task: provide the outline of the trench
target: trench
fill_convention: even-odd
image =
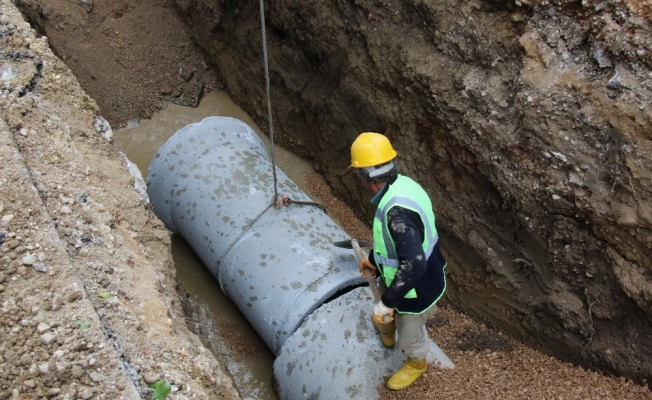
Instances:
[[[403,352],[382,345],[372,325],[369,304],[379,300],[380,294],[374,294],[357,271],[357,260],[352,251],[333,244],[351,237],[327,213],[277,166],[275,175],[270,173],[274,166],[260,134],[239,119],[221,116],[212,116],[178,130],[157,151],[148,169],[147,190],[154,211],[169,230],[183,236],[217,281],[223,293],[233,301],[275,356],[273,365],[275,388],[281,399],[317,398],[327,393],[328,398],[378,398],[377,385],[404,363]],[[455,367],[434,341],[428,339],[426,361],[443,368]],[[289,203],[270,204],[277,187],[279,194]],[[212,326],[205,319],[199,318],[199,326]]]
[[[172,249],[181,285],[181,292],[188,300],[188,324],[207,341],[218,358],[231,358],[231,362],[226,364],[244,398],[274,398],[271,388],[271,366],[273,357],[248,323],[229,300],[222,295],[218,284],[198,260],[180,237],[174,236]],[[116,142],[127,155],[145,172],[149,162],[146,153],[151,152],[150,157],[164,140],[178,129],[203,117],[201,113],[212,94],[204,97],[198,108],[183,107],[175,111],[176,106],[172,105],[149,121],[144,121],[128,131],[146,130],[142,133],[128,138],[120,138],[125,131],[118,132]],[[237,342],[228,342],[230,331],[218,331],[219,326],[230,326],[231,331],[236,330],[241,339],[252,347],[246,355],[236,354]],[[278,157],[277,161],[284,170],[302,188],[302,174],[282,165],[282,157]],[[145,128],[149,125],[154,129],[161,122],[166,127],[164,132],[148,133]],[[231,115],[216,107],[208,115]],[[258,131],[253,122],[242,113],[238,118],[243,119]],[[138,140],[154,142],[143,146]],[[190,116],[196,112],[201,114],[194,119]],[[154,121],[169,118],[168,122]],[[62,59],[67,59],[62,49]],[[75,61],[71,65],[78,61],[74,58],[69,58]],[[93,94],[94,98],[101,98]],[[133,122],[128,125],[137,125]]]
[[[297,318],[286,318],[290,323],[284,327],[281,339],[270,345],[270,338],[260,332],[260,322],[227,298],[223,280],[216,278],[200,259],[206,260],[201,250],[189,239],[189,244],[179,235],[172,235],[172,253],[179,283],[178,290],[183,304],[188,327],[201,338],[206,346],[226,368],[242,398],[253,399],[290,398],[310,390],[314,393],[335,388],[353,396],[370,391],[377,395],[375,388],[382,376],[396,370],[402,362],[398,353],[391,355],[378,344],[379,340],[369,340],[372,328],[368,320],[368,304],[371,298],[364,289],[358,290],[362,280],[352,266],[355,258],[351,250],[341,250],[332,254],[331,241],[345,239],[339,228],[336,240],[332,234],[336,224],[318,223],[314,230],[310,223],[301,223],[306,230],[313,230],[320,240],[329,237],[317,250],[310,244],[305,254],[315,253],[320,262],[310,264],[311,273],[321,276],[306,287],[307,296],[296,298],[296,308],[306,317],[315,310],[301,336],[297,335],[282,358],[278,353],[284,340],[296,331]],[[145,179],[153,156],[176,132],[209,116],[227,116],[241,120],[255,131],[270,155],[269,137],[263,135],[252,119],[230,100],[226,92],[212,90],[209,86],[196,107],[184,107],[167,102],[164,109],[146,120],[120,120],[135,115],[148,115],[147,106],[138,104],[131,112],[121,98],[110,100],[111,108],[106,116],[110,119],[112,110],[117,113],[116,126],[126,125],[126,129],[115,132],[114,143],[140,171]],[[307,195],[305,174],[313,171],[309,164],[277,146],[274,150],[275,163],[291,184]],[[108,100],[121,90],[112,86],[99,91],[88,90],[105,112]],[[275,388],[272,381],[279,378],[277,366],[279,358],[284,365],[299,365],[291,379],[292,367]],[[326,331],[319,330],[321,322],[342,312],[346,308],[348,312],[338,320],[344,324],[328,324]],[[317,371],[330,371],[326,381],[314,379],[313,369]],[[66,60],[65,47],[52,46],[61,59]],[[129,80],[110,76],[108,80],[117,85]],[[311,341],[309,357],[305,356],[304,339]],[[131,82],[135,90],[142,96],[141,82]],[[308,374],[300,374],[304,362],[311,365]],[[376,362],[381,359],[387,360],[385,368],[379,369]],[[298,313],[293,307],[288,307],[283,316]],[[79,66],[76,55],[69,67]],[[76,74],[83,82],[84,72],[77,70]],[[328,224],[328,234],[318,230]],[[341,354],[331,350],[335,347],[343,349]],[[359,358],[356,354],[368,354],[369,358]],[[105,70],[113,72],[113,68],[102,66]],[[330,273],[324,273],[323,267],[327,267]],[[116,29],[115,35],[125,33]],[[346,344],[341,343],[343,333]]]
[[[255,330],[231,300],[223,294],[219,284],[181,235],[172,234],[172,254],[179,284],[178,290],[183,303],[188,327],[201,338],[205,345],[223,364],[231,376],[238,391],[244,399],[277,400],[273,385],[273,368],[274,356]],[[187,107],[171,104],[148,120],[130,122],[125,129],[117,131],[114,136],[114,141],[118,149],[124,153],[130,161],[137,165],[145,179],[152,158],[163,143],[175,132],[187,125],[198,122],[209,116],[224,116],[236,118],[246,123],[256,131],[269,149],[269,140],[260,130],[250,116],[234,103],[225,91],[205,94],[197,107]],[[297,185],[306,190],[305,174],[313,170],[307,162],[277,146],[275,152],[277,164]]]

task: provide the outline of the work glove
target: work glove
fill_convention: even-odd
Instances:
[[[378,272],[376,267],[367,259],[366,258],[361,261],[360,260],[359,269],[360,273],[363,278],[365,278],[364,270],[367,268],[371,271],[374,278],[378,276]]]
[[[373,316],[374,320],[379,323],[386,324],[391,323],[394,319],[394,308],[390,308],[384,305],[381,299],[374,307]]]

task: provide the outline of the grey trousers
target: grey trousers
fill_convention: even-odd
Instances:
[[[415,359],[425,359],[429,352],[429,343],[425,324],[430,313],[426,312],[417,315],[409,314],[401,314],[395,313],[395,318],[398,336],[397,343],[397,348],[408,357]]]
[[[425,359],[429,352],[429,343],[425,324],[434,311],[434,306],[421,314],[416,315],[412,314],[400,314],[395,312],[394,314],[398,337],[396,347],[409,358],[418,359]],[[386,286],[382,276],[379,280],[379,289],[381,294],[385,292]]]

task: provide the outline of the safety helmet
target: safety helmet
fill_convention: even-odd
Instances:
[[[392,160],[397,156],[397,152],[393,148],[387,137],[381,134],[372,132],[364,132],[359,135],[353,143],[351,147],[351,167],[356,168],[364,168],[381,165],[387,163]]]

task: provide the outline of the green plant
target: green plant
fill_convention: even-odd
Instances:
[[[90,322],[86,320],[80,319],[75,320],[75,321],[77,324],[79,329],[82,330],[88,329],[90,326]]]
[[[164,400],[171,391],[171,385],[166,382],[168,381],[162,379],[154,383],[150,384],[149,383],[149,387],[153,389],[154,391],[152,395],[152,400]]]

